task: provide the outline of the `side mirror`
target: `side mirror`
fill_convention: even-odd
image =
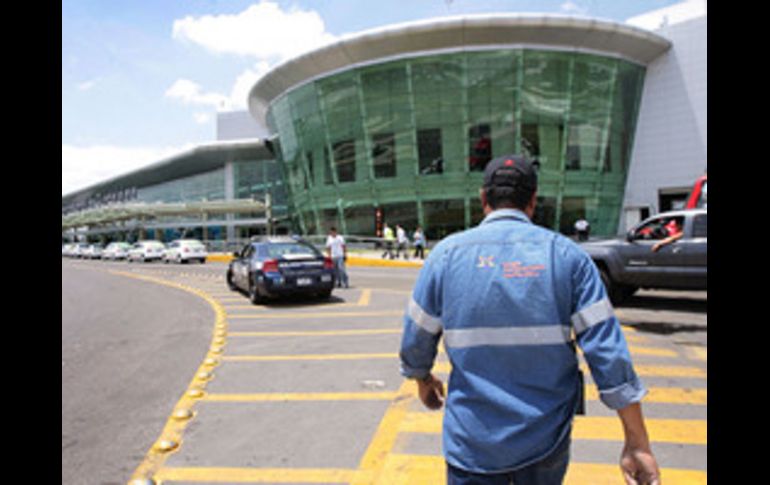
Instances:
[[[629,243],[634,241],[635,240],[634,233],[633,231],[629,231],[626,235],[626,239]]]
[[[239,252],[235,251],[237,252],[233,252],[232,255],[235,259],[239,259],[240,255]]]

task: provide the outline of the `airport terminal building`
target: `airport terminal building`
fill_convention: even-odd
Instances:
[[[186,234],[209,240],[232,240],[267,231],[317,235],[336,225],[346,235],[375,236],[383,221],[412,230],[419,224],[432,240],[477,224],[483,218],[478,194],[485,165],[492,157],[513,152],[525,154],[540,161],[537,223],[569,235],[576,220],[584,217],[591,223],[593,236],[614,236],[647,215],[677,207],[706,167],[706,2],[690,1],[620,23],[597,19],[551,15],[480,15],[435,19],[379,28],[350,36],[276,66],[254,85],[248,97],[249,112],[218,114],[217,141],[62,198],[63,236],[117,239],[145,237],[167,240]]]

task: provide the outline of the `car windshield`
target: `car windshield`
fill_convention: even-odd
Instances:
[[[300,243],[273,243],[266,246],[268,257],[273,258],[285,257],[288,259],[295,257],[305,256],[316,257],[321,256],[316,249],[309,245]]]

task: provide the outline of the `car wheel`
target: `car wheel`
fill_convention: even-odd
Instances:
[[[264,299],[259,293],[259,291],[256,285],[252,280],[249,284],[249,289],[248,293],[249,299],[255,305],[263,303]]]
[[[226,281],[228,289],[232,291],[238,291],[238,290],[237,286],[233,283],[232,278],[232,273],[229,269],[226,276]]]
[[[605,287],[609,298],[612,305],[620,305],[630,297],[638,289],[636,288],[619,284],[613,281],[612,280],[607,270],[603,268],[599,268],[600,276]]]

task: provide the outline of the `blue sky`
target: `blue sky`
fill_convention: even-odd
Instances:
[[[272,66],[300,52],[314,48],[343,35],[388,24],[451,15],[498,12],[534,12],[582,15],[624,22],[628,18],[678,2],[674,0],[351,0],[108,0],[62,0],[62,195],[154,162],[194,146],[215,140],[216,110],[244,109],[246,92],[256,79]]]

